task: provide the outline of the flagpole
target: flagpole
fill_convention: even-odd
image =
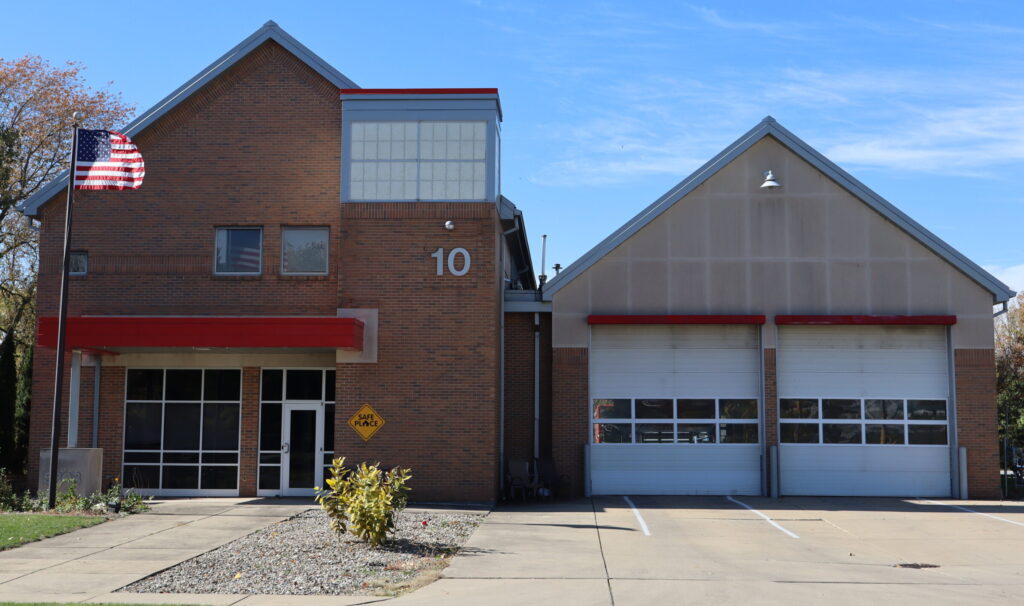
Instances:
[[[60,306],[58,326],[57,351],[52,419],[50,469],[48,495],[48,508],[52,510],[56,504],[56,499],[60,434],[61,430],[61,405],[63,386],[66,322],[68,298],[69,269],[74,191],[76,173],[75,168],[77,156],[79,121],[79,112],[74,112],[73,117],[73,142],[71,154],[70,171],[67,195],[65,225],[64,246],[60,295]]]

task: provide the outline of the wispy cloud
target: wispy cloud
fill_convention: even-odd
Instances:
[[[755,21],[746,21],[729,19],[722,16],[716,10],[701,6],[690,6],[693,12],[703,21],[708,24],[722,29],[748,32],[752,31],[770,36],[788,39],[799,39],[803,37],[801,31],[806,27],[801,24],[775,22],[767,19]]]
[[[991,265],[984,266],[984,269],[1016,291],[1020,292],[1024,291],[1024,264],[1012,265],[1007,266]]]

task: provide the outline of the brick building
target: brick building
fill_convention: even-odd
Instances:
[[[362,89],[270,22],[124,129],[144,154],[148,171],[143,189],[128,192],[78,191],[75,218],[62,445],[103,448],[103,476],[162,495],[309,495],[332,456],[412,466],[417,501],[492,501],[500,496],[505,460],[549,459],[571,493],[837,494],[997,496],[992,307],[1013,295],[1010,290],[769,118],[545,285],[536,282],[521,212],[501,194],[499,97],[495,89]],[[39,295],[40,345],[35,358],[30,474],[38,478],[40,451],[48,446],[66,175],[28,201],[23,211],[42,222]],[[366,441],[347,422],[368,404],[385,423]]]

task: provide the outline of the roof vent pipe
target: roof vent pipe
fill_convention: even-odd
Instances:
[[[545,233],[542,237],[542,263],[541,274],[538,276],[540,288],[542,289],[547,280],[546,271],[546,242],[547,236]]]

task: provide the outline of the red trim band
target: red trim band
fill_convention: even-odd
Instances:
[[[400,88],[390,89],[379,88],[375,89],[340,89],[340,94],[355,95],[363,94],[370,95],[405,95],[428,94],[498,94],[498,88]]]
[[[955,325],[958,318],[954,315],[916,315],[912,316],[900,315],[776,315],[775,320],[775,325],[948,325]]]
[[[289,347],[342,349],[362,352],[363,344],[363,321],[353,318],[331,317],[68,317],[66,331],[66,349],[89,349],[127,347],[205,347],[215,348],[234,347],[276,348]],[[37,341],[41,347],[56,347],[58,323],[57,317],[41,317],[39,321]]]
[[[766,315],[590,315],[587,319],[588,325],[667,325],[680,324],[703,325],[713,324],[746,325],[760,325],[765,323]]]

